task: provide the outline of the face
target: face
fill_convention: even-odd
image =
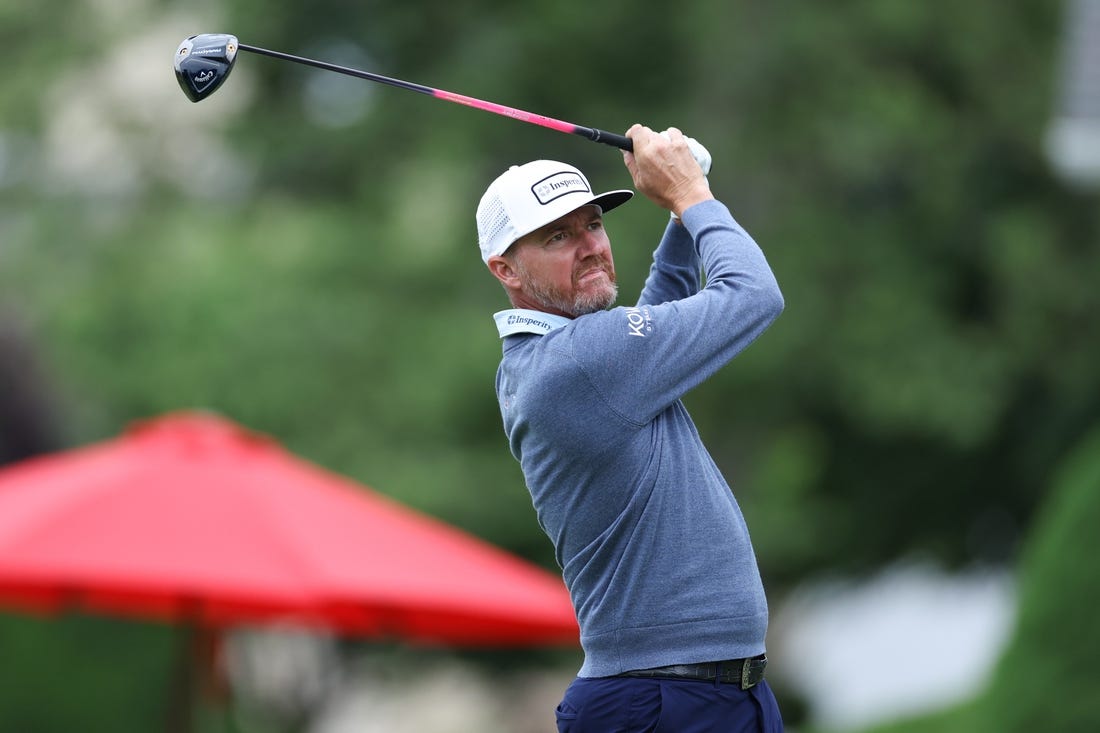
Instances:
[[[507,264],[504,278],[496,267],[493,271],[508,289],[514,306],[574,317],[606,309],[614,302],[617,295],[616,279],[609,239],[603,226],[602,214],[598,206],[587,205],[519,239],[500,260]]]

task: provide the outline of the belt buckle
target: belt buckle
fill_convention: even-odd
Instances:
[[[742,690],[747,691],[763,680],[767,661],[766,655],[762,655],[758,657],[744,659],[742,665],[740,686]]]

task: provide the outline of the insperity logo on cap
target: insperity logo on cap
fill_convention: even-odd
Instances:
[[[630,190],[614,190],[593,196],[589,181],[578,169],[565,163],[551,160],[535,160],[520,166],[513,166],[499,175],[487,188],[478,205],[476,213],[479,247],[483,261],[487,263],[491,257],[503,254],[514,242],[580,207],[591,204],[598,206],[604,214],[633,197]]]
[[[554,174],[535,183],[531,189],[540,204],[545,205],[565,195],[577,192],[590,193],[590,189],[586,181],[574,171],[563,171]]]

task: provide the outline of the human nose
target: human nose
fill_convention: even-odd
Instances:
[[[579,239],[580,244],[577,249],[578,258],[583,259],[602,252],[606,244],[606,239],[602,234],[602,230],[593,230],[586,228],[581,232]]]

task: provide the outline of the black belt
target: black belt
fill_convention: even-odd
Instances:
[[[743,659],[704,663],[675,665],[624,672],[617,676],[626,677],[659,678],[701,680],[740,685],[742,690],[748,690],[760,682],[764,677],[764,673],[767,663],[767,656],[762,654],[756,657]]]

